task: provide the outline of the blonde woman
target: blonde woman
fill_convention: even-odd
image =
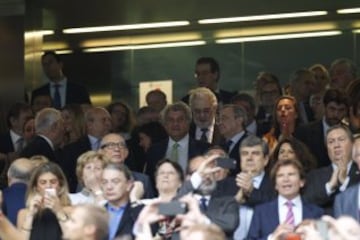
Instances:
[[[100,185],[102,170],[106,163],[110,162],[110,159],[103,154],[93,151],[88,151],[80,156],[77,160],[76,172],[78,181],[83,187],[81,191],[77,193],[71,194],[69,196],[73,205],[83,203],[96,203],[100,205],[104,204],[105,200],[103,197]]]
[[[69,193],[66,179],[60,167],[56,164],[52,162],[48,162],[40,165],[34,171],[30,179],[26,195],[26,208],[20,210],[18,214],[17,227],[25,233],[29,234],[31,230],[34,215],[41,209],[48,208],[52,210],[56,215],[61,225],[68,220],[69,213],[71,212],[70,200],[68,196]]]

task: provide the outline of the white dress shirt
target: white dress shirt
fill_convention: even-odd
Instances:
[[[292,210],[294,215],[294,221],[295,225],[297,225],[302,222],[303,217],[302,214],[302,203],[300,195],[298,195],[298,196],[292,199],[291,201],[293,204]],[[286,204],[289,200],[279,195],[278,198],[279,221],[280,225],[281,224],[285,223],[287,214],[289,209],[287,205]]]
[[[187,168],[188,162],[189,141],[189,135],[187,134],[186,136],[179,141],[177,141],[178,145],[179,143],[178,150],[178,162],[182,168],[185,174]],[[173,139],[169,138],[168,145],[166,153],[166,157],[170,159],[171,159],[171,155],[173,147],[174,144],[176,143]]]

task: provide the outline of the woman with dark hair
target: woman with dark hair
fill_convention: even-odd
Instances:
[[[295,129],[299,124],[300,120],[299,119],[299,112],[297,102],[295,98],[287,95],[288,96],[282,96],[278,98],[275,104],[274,113],[273,115],[274,117],[272,124],[273,125],[269,132],[264,135],[263,138],[268,144],[271,153],[273,151],[277,144],[281,139],[286,138],[292,137],[293,132],[294,133]]]
[[[52,210],[48,208],[44,208],[37,212],[34,216],[32,224],[32,228],[31,228],[29,240],[61,240],[62,238],[62,230],[56,215]]]
[[[269,171],[275,165],[277,161],[282,161],[288,159],[297,160],[301,163],[304,168],[305,172],[307,172],[315,168],[317,162],[315,158],[311,153],[308,148],[304,143],[299,140],[295,138],[285,138],[280,140],[274,150],[271,156],[269,163],[267,167]]]
[[[146,152],[147,152],[149,148],[150,148],[152,144],[158,142],[167,138],[168,136],[163,126],[158,122],[151,122],[145,124],[141,126],[137,129],[139,140],[139,146],[141,146],[145,153]]]

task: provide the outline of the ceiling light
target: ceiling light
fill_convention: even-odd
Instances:
[[[341,9],[337,10],[337,13],[340,14],[349,14],[356,13],[360,13],[360,8],[349,8],[347,9]]]
[[[284,13],[275,14],[259,15],[236,17],[221,18],[209,19],[203,19],[198,21],[199,24],[210,24],[219,23],[240,22],[251,21],[270,20],[277,19],[292,18],[309,17],[316,16],[327,15],[328,11],[309,11],[305,12]]]
[[[207,43],[204,41],[186,41],[188,42],[183,42],[163,43],[156,44],[136,45],[129,45],[119,46],[107,47],[89,48],[82,50],[85,52],[98,52],[117,51],[129,50],[148,49],[159,48],[176,47],[193,46],[204,45]]]
[[[356,29],[351,32],[355,33],[360,33],[360,29]]]
[[[40,30],[38,31],[26,31],[25,34],[25,38],[36,37],[38,37],[46,35],[50,35],[54,34],[54,31],[52,30]]]
[[[286,34],[274,35],[258,36],[246,37],[234,38],[220,39],[216,40],[216,43],[223,44],[233,43],[246,42],[261,41],[272,40],[289,39],[300,38],[317,37],[330,36],[339,35],[343,32],[339,31],[324,31],[322,32],[312,32],[302,33]]]
[[[139,29],[160,28],[190,25],[190,21],[171,21],[169,22],[161,22],[149,23],[135,24],[121,25],[105,26],[91,27],[73,28],[63,29],[63,33],[68,34],[84,33],[95,32],[114,31],[129,30]]]

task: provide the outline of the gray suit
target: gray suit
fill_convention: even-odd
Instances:
[[[335,199],[334,206],[334,217],[337,218],[340,216],[345,215],[351,216],[359,222],[360,222],[359,209],[359,192],[360,184],[357,184],[349,188],[340,194],[337,195]]]

